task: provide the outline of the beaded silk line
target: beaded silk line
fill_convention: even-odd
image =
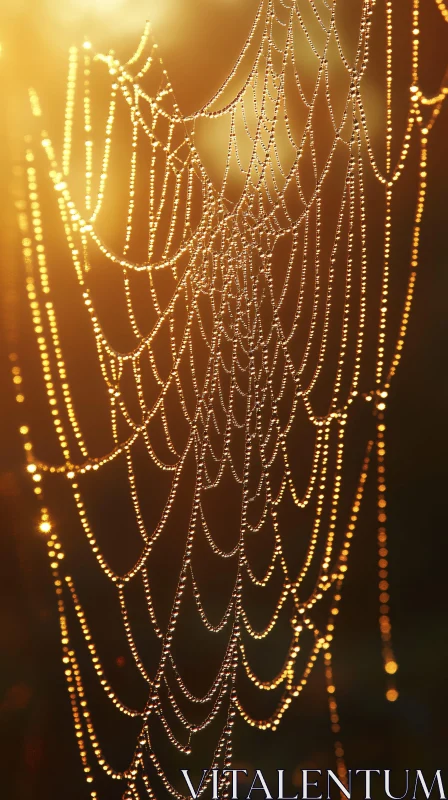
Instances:
[[[395,136],[394,98],[395,32],[401,22],[391,2],[359,1],[354,35],[341,34],[344,0],[261,0],[240,56],[214,98],[193,114],[182,114],[148,24],[134,56],[125,62],[95,52],[90,40],[70,51],[61,147],[43,127],[44,99],[29,91],[36,133],[26,138],[26,200],[17,201],[27,295],[48,412],[54,435],[54,460],[46,456],[26,409],[33,404],[33,385],[17,353],[10,356],[28,471],[40,506],[38,528],[46,539],[59,612],[63,662],[77,742],[90,798],[109,797],[103,781],[120,782],[124,800],[160,796],[158,787],[179,800],[185,797],[173,777],[197,749],[206,747],[209,768],[231,769],[233,731],[237,718],[262,730],[275,730],[305,689],[316,664],[322,660],[339,778],[346,779],[332,655],[335,627],[368,474],[377,469],[379,622],[388,701],[398,697],[390,621],[385,458],[387,397],[403,350],[416,280],[430,136],[448,93],[446,83],[430,98],[420,89],[420,1],[410,3],[409,48],[411,66],[406,119]],[[68,539],[82,538],[85,563],[121,624],[127,662],[143,692],[141,705],[127,703],[103,650],[104,631],[92,611],[92,588],[82,578]],[[193,657],[212,651],[213,674],[201,693],[182,657],[191,619],[199,630]],[[369,110],[366,85],[375,66],[370,42],[378,19],[384,27],[382,97],[376,110]],[[401,216],[399,193],[408,173],[411,216],[396,286],[394,232]],[[102,746],[98,724],[104,705],[129,758],[118,767]],[[129,511],[116,543],[102,529],[114,525],[108,513],[115,491]],[[95,440],[81,409],[86,400],[99,422]],[[145,626],[133,618],[135,591],[146,609]],[[82,320],[83,335],[66,324],[74,308]],[[231,797],[228,776],[219,776],[219,797]],[[448,12],[442,0],[432,2],[443,26]],[[64,241],[63,259],[53,251],[52,233]],[[54,491],[64,500],[65,512],[51,510]],[[103,695],[92,704],[90,687],[95,681]],[[135,555],[117,557],[120,542]],[[209,772],[199,794],[212,785]]]

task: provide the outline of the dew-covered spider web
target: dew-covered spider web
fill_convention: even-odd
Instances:
[[[428,144],[448,91],[444,77],[433,97],[420,89],[420,4],[310,0],[261,0],[241,54],[218,92],[197,113],[183,115],[148,25],[134,56],[122,64],[114,54],[95,55],[90,42],[70,51],[63,143],[42,129],[46,99],[29,92],[37,133],[26,142],[27,200],[18,202],[29,305],[35,337],[35,358],[29,371],[11,355],[17,398],[28,414],[21,427],[29,470],[40,505],[39,529],[46,537],[59,608],[63,660],[78,747],[90,796],[108,798],[106,778],[120,784],[123,799],[189,796],[177,773],[197,751],[209,769],[199,793],[211,790],[213,768],[232,768],[232,734],[237,717],[258,728],[275,730],[293,702],[298,703],[316,664],[323,660],[338,776],[346,776],[332,664],[334,632],[369,467],[377,470],[380,629],[389,700],[397,698],[389,606],[384,417],[390,385],[402,353],[417,272],[420,225],[425,199]],[[396,118],[394,69],[408,56],[409,68],[402,83]],[[117,752],[110,755],[102,745],[101,726],[114,731]],[[429,5],[442,26],[448,19],[447,7],[439,0]],[[229,776],[219,772],[219,797],[230,797]],[[46,417],[32,421],[36,396],[46,405]],[[394,48],[397,27],[408,48]],[[129,689],[121,675],[129,669]]]

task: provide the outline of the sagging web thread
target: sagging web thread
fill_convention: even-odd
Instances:
[[[405,135],[397,158],[392,159],[392,1],[386,2],[386,144],[384,169],[375,155],[363,102],[362,82],[369,63],[369,40],[377,4],[362,2],[356,47],[347,57],[336,25],[340,3],[261,1],[241,56],[215,97],[196,114],[182,115],[148,26],[134,56],[122,65],[113,53],[92,58],[90,44],[71,50],[63,148],[59,158],[47,133],[42,133],[42,143],[72,263],[93,334],[102,377],[108,394],[112,448],[100,456],[90,455],[75,408],[59,332],[46,248],[44,212],[39,199],[39,175],[48,169],[29,141],[27,151],[28,207],[20,211],[27,290],[53,422],[63,461],[52,465],[36,457],[27,424],[22,427],[29,468],[42,504],[40,528],[47,536],[60,616],[64,663],[80,755],[92,799],[98,798],[92,757],[109,778],[124,782],[123,798],[155,797],[151,769],[173,797],[183,796],[169,779],[152,740],[152,724],[155,717],[182,758],[192,752],[195,736],[223,715],[210,767],[232,767],[232,731],[237,716],[260,729],[275,729],[294,699],[301,694],[319,657],[323,657],[339,777],[346,775],[332,668],[331,644],[350,552],[372,451],[378,464],[378,498],[381,629],[390,700],[396,696],[388,603],[384,415],[390,382],[400,361],[416,277],[421,216],[424,204],[428,138],[448,91],[427,99],[419,89],[419,2],[413,1],[412,86]],[[144,708],[130,709],[114,691],[103,666],[42,488],[58,474],[69,484],[81,526],[99,568],[115,588],[129,647],[148,692]],[[141,543],[140,555],[125,573],[112,569],[98,542],[83,495],[84,479],[122,459]],[[419,174],[409,276],[401,321],[394,345],[386,355],[393,192],[404,172],[412,142],[419,146]],[[109,764],[97,737],[69,621],[68,606],[73,607],[101,687],[118,712],[139,722],[135,749],[128,767],[121,772]],[[189,689],[173,650],[186,596],[193,597],[199,619],[210,634],[227,633],[223,659],[209,688],[201,697]],[[164,535],[187,471],[194,476],[183,553],[167,622],[160,623],[148,570],[154,546]],[[374,364],[366,387],[362,374],[368,306],[369,264],[367,242],[366,169],[383,191],[382,259]],[[89,282],[100,259],[121,276],[132,341],[127,349],[116,348],[104,326]],[[200,535],[217,558],[235,563],[235,582],[221,619],[212,622],[202,599],[191,556]],[[106,201],[115,188],[111,178],[114,141],[119,135],[123,108],[128,115],[130,152],[126,222],[120,248],[108,227]],[[351,409],[370,405],[375,420],[341,529],[341,490],[346,461],[346,436]],[[159,519],[151,528],[146,523],[135,469],[136,449],[141,443],[155,468],[169,475],[169,487]],[[153,630],[161,645],[157,668],[150,675],[134,638],[126,591],[133,582],[142,583]],[[269,639],[285,613],[292,627],[281,670],[270,680],[261,679],[251,664],[247,641]],[[105,68],[109,76],[109,103],[100,169],[94,159],[91,71]],[[213,529],[213,492],[224,484],[239,496],[238,530],[219,537]],[[244,603],[247,582],[264,591],[280,573],[281,585],[269,623],[257,628]],[[280,510],[286,499],[311,519],[299,568],[289,565],[284,541],[304,535],[305,528],[284,530]],[[200,155],[201,126],[210,122],[226,140],[220,176],[211,178]],[[240,669],[258,691],[278,693],[271,714],[259,719],[247,710],[239,694],[237,676]],[[146,330],[136,310],[135,273],[144,274],[154,321]],[[71,167],[77,136],[85,147],[85,199],[75,201],[76,170]],[[271,553],[261,573],[251,563],[248,542],[269,532]],[[304,426],[313,445],[300,481],[293,478]],[[82,84],[83,132],[75,131],[78,82]],[[340,188],[324,194],[337,161],[342,178]],[[131,410],[123,386],[131,377],[139,406]],[[144,172],[147,205],[142,208],[138,184]],[[21,369],[14,358],[13,371],[22,401]],[[161,272],[170,288],[168,298],[157,279]],[[42,116],[36,94],[31,94],[34,114]],[[227,798],[228,781],[220,778],[220,793]],[[446,7],[438,0],[437,6],[446,22]],[[331,227],[328,219],[328,203],[335,213]],[[177,414],[169,418],[173,395]],[[186,434],[179,447],[181,420]],[[203,708],[201,722],[191,711]],[[211,773],[204,781],[201,793],[210,785]]]

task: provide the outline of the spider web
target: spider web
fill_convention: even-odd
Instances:
[[[319,658],[323,659],[339,777],[346,776],[330,651],[350,551],[372,453],[377,454],[380,624],[389,693],[394,691],[387,563],[384,415],[390,383],[400,359],[414,289],[421,218],[424,203],[428,137],[448,90],[428,99],[419,88],[417,35],[412,40],[413,83],[403,137],[396,154],[392,149],[392,3],[386,3],[386,103],[381,125],[387,146],[375,149],[362,86],[370,71],[369,43],[377,9],[372,1],[361,2],[354,38],[337,32],[342,3],[261,1],[241,56],[213,99],[194,115],[182,114],[148,26],[132,59],[121,64],[114,54],[92,56],[90,46],[71,50],[63,147],[59,157],[47,132],[41,135],[43,149],[27,148],[28,205],[20,210],[27,288],[50,415],[61,456],[44,460],[22,425],[28,463],[41,503],[40,529],[46,534],[59,607],[64,665],[80,755],[92,799],[99,797],[95,784],[98,767],[123,786],[123,798],[153,797],[160,782],[176,799],[184,796],[169,775],[176,751],[183,766],[199,740],[209,754],[210,769],[198,794],[212,785],[212,768],[231,769],[233,728],[237,716],[259,729],[276,729],[292,702],[301,694]],[[102,661],[100,640],[112,634],[90,621],[86,606],[97,598],[119,607],[127,646],[146,699],[135,707],[122,700]],[[408,262],[398,286],[391,286],[392,203],[413,149],[418,152]],[[126,767],[114,768],[102,748],[97,730],[99,711],[90,705],[86,653],[107,702],[132,725],[132,734],[117,726],[117,741],[134,741]],[[98,407],[95,445],[84,432],[82,407],[86,402],[69,362],[88,350],[83,390]],[[79,564],[61,530],[64,520],[78,540],[80,528],[88,545]],[[89,561],[101,572],[96,592],[71,576]],[[205,690],[199,692],[194,665],[204,652],[214,665]],[[368,241],[368,196],[374,184],[381,223]],[[60,264],[47,237],[56,229],[62,233],[71,257]],[[53,482],[68,511],[53,514],[43,500]],[[119,501],[130,510],[117,539],[110,532]],[[144,627],[133,618],[136,586],[147,613]],[[398,326],[389,323],[390,295],[404,309]],[[74,331],[70,308],[77,305],[86,334]],[[229,776],[219,774],[219,796],[229,797]],[[96,125],[96,103],[104,105],[104,125]],[[418,33],[419,3],[412,6],[412,24]],[[41,117],[38,97],[30,93],[35,117]],[[92,72],[101,88],[95,100]],[[446,22],[446,7],[438,0],[437,7]]]

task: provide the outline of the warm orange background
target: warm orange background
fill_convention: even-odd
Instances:
[[[1,796],[8,800],[80,800],[84,791],[60,666],[56,613],[42,543],[31,530],[35,509],[22,476],[22,456],[16,431],[16,410],[10,389],[7,356],[11,343],[27,329],[26,310],[21,293],[22,278],[19,243],[11,194],[14,165],[22,159],[22,142],[30,123],[27,89],[32,84],[39,93],[49,129],[57,139],[62,131],[67,49],[88,34],[97,49],[113,47],[120,56],[131,53],[149,16],[182,111],[189,112],[200,107],[216,90],[236,59],[253,18],[257,0],[7,0],[2,0],[0,13],[2,120],[0,132],[2,337],[0,423],[1,433],[0,486],[2,510],[0,652]],[[390,400],[388,456],[391,557],[392,611],[399,668],[400,700],[392,707],[384,701],[377,628],[374,525],[366,516],[363,522],[370,544],[355,546],[337,652],[341,666],[339,698],[348,761],[353,767],[412,768],[433,769],[445,766],[448,740],[446,675],[448,663],[446,636],[446,479],[448,384],[445,367],[448,342],[446,299],[448,295],[447,258],[448,113],[446,107],[434,131],[428,169],[429,190],[422,237],[421,270],[405,353]],[[276,734],[253,734],[241,725],[236,734],[237,756],[244,766],[275,767],[332,766],[332,744],[320,686],[315,684]],[[433,2],[428,1],[428,25],[422,30],[423,52],[422,82],[429,93],[437,89],[443,76],[447,40]],[[397,37],[405,43],[410,4],[403,0],[396,3]],[[382,114],[381,86],[372,86],[372,111]],[[399,119],[408,97],[396,98]],[[379,40],[373,56],[379,63],[383,55]],[[399,79],[406,87],[406,65]]]

